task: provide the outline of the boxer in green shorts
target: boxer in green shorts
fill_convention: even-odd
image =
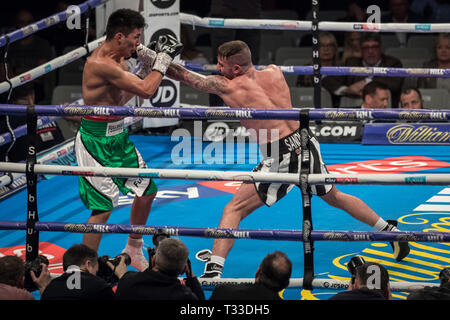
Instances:
[[[181,52],[183,45],[170,35],[160,36],[152,50],[139,43],[146,21],[141,14],[129,9],[119,9],[110,15],[106,29],[106,39],[88,58],[84,67],[82,84],[84,104],[92,106],[121,106],[135,96],[147,99],[155,94],[167,69],[174,57]],[[82,119],[81,126],[76,138],[75,147],[78,165],[82,167],[91,166],[145,168],[146,165],[140,154],[129,139],[127,130],[123,127],[123,117],[89,116]],[[118,203],[119,193],[134,196],[130,217],[130,225],[145,225],[157,190],[155,183],[150,179],[133,178],[127,179],[108,177],[80,177],[79,182],[80,197],[87,208],[93,211],[87,223],[106,223],[113,209]],[[143,253],[143,240],[141,234],[130,234],[124,251],[131,256],[131,265],[142,271],[148,267],[148,262]],[[83,234],[83,243],[97,251],[101,240],[101,233]],[[130,73],[125,59],[135,55],[141,67],[137,74]]]
[[[76,139],[76,151],[79,166],[86,167],[93,167],[97,166],[110,167],[147,168],[146,164],[132,142],[129,139],[127,130],[123,126],[123,120],[115,121],[104,121],[92,120],[88,117],[82,119],[82,123]],[[157,191],[156,185],[152,179],[134,178],[96,177],[80,176],[79,179],[81,198],[86,207],[93,210],[110,211],[118,204],[119,195],[118,191],[125,195],[131,195],[140,197],[153,194]]]

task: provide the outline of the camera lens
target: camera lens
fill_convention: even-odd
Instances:
[[[356,257],[351,258],[347,265],[347,269],[353,277],[356,273],[356,269],[357,267],[366,263],[364,259],[363,258],[359,256],[354,256]]]
[[[119,255],[119,257],[122,256],[124,256],[124,262],[127,266],[131,264],[131,258],[127,253],[123,253]]]

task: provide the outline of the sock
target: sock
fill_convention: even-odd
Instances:
[[[388,224],[384,219],[380,218],[379,219],[374,226],[374,228],[378,231],[383,231],[388,225]]]
[[[139,250],[143,248],[143,239],[141,238],[136,239],[134,238],[128,237],[127,243],[126,247],[132,247],[134,249],[139,249]]]
[[[218,264],[223,267],[225,262],[225,258],[218,256],[213,255],[209,258],[211,259],[207,262],[215,263]]]
[[[392,231],[397,232],[395,231],[400,231],[395,225],[396,223],[394,222],[396,221],[388,222],[391,220],[386,221],[381,218],[380,218],[374,226],[374,228],[378,231]]]
[[[201,277],[205,278],[214,277],[221,277],[225,260],[226,259],[219,256],[215,256],[213,255],[205,265],[204,273]]]

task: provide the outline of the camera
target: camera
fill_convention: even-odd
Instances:
[[[108,266],[107,262],[109,262],[115,267],[120,263],[122,255],[123,257],[124,255],[124,262],[127,266],[131,264],[131,257],[126,253],[122,253],[113,258],[108,257],[110,256],[105,255],[98,258],[98,263],[99,267],[98,269],[97,276],[105,280],[108,284],[113,285],[119,281],[118,277],[114,274],[114,270],[113,270]]]
[[[46,256],[42,255],[38,255],[34,260],[30,261],[25,261],[24,266],[25,264],[25,275],[24,288],[29,291],[32,292],[38,289],[32,280],[30,271],[33,271],[36,277],[38,278],[42,272],[42,268],[41,264],[46,264],[47,266],[49,265],[49,261]]]
[[[360,256],[356,256],[351,258],[347,265],[347,268],[352,277],[351,278],[351,283],[353,284],[355,280],[356,272],[356,268],[360,266],[365,264],[367,262]]]
[[[149,266],[151,269],[152,265],[152,258],[155,254],[158,246],[161,241],[167,238],[170,238],[170,235],[160,229],[158,229],[156,233],[153,236],[152,241],[154,245],[154,248],[152,248],[148,247],[147,250],[149,258]]]

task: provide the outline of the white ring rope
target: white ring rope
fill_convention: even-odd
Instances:
[[[262,19],[230,19],[207,17],[202,18],[192,14],[180,13],[180,22],[184,24],[209,28],[223,28],[246,29],[292,30],[297,30],[310,31],[312,28],[312,21],[290,20]],[[432,33],[449,32],[450,28],[450,23],[372,23],[350,22],[342,22],[320,21],[318,25],[319,30],[332,31],[346,31],[351,32],[355,31],[362,32],[398,32],[421,33]]]
[[[437,283],[415,282],[398,282],[390,281],[390,288],[392,292],[411,292],[416,290],[421,289],[426,286],[436,287],[440,285]],[[216,286],[222,284],[231,284],[254,283],[256,279],[252,278],[217,278],[213,279],[207,278],[199,278],[202,287],[211,287],[211,289]],[[348,289],[349,281],[344,281],[333,279],[320,279],[314,278],[311,285],[315,288],[338,290],[344,290]],[[289,283],[288,288],[303,288],[303,278],[291,278]]]
[[[125,168],[97,167],[88,167],[70,166],[37,164],[33,166],[35,174],[66,175],[84,176],[121,177],[139,177],[161,179],[207,180],[228,181],[259,182],[265,182],[291,184],[299,184],[300,179],[299,174],[289,173],[250,172],[238,171],[187,170],[181,169],[147,169]],[[450,174],[366,174],[350,175],[328,174],[309,174],[307,178],[308,183],[313,184],[368,184],[391,185],[450,185]],[[11,172],[26,172],[26,164],[20,163],[0,162],[0,171]]]
[[[10,79],[11,84],[13,88],[20,86],[26,83],[36,79],[54,70],[64,66],[86,55],[96,49],[106,37],[105,36],[91,42],[87,46],[87,51],[85,47],[80,47],[67,53],[63,55],[53,59],[37,67],[23,73]],[[10,84],[5,81],[0,83],[0,93],[4,93],[10,89]]]

